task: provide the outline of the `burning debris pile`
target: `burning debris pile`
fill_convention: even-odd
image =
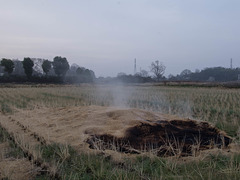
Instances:
[[[177,120],[161,120],[154,122],[142,122],[130,128],[126,129],[124,137],[115,137],[114,135],[108,134],[97,135],[97,134],[91,136],[87,141],[91,148],[104,150],[108,149],[112,150],[116,150],[120,152],[133,153],[139,153],[149,151],[155,152],[159,156],[185,156],[192,155],[201,150],[216,148],[227,147],[231,143],[232,139],[223,132],[206,122],[201,122],[193,120],[187,119],[181,119]]]

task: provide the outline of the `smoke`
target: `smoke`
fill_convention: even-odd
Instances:
[[[192,102],[188,99],[186,100],[178,100],[177,103],[178,111],[175,113],[179,116],[185,118],[191,118],[192,120],[192,111],[191,106],[192,108]]]
[[[111,84],[100,86],[96,86],[97,91],[96,92],[98,98],[102,100],[102,102],[108,102],[107,104],[101,103],[105,105],[118,107],[125,108],[130,108],[129,100],[130,100],[135,90],[133,89],[136,89],[132,86],[127,86],[126,84],[118,83],[116,84]]]
[[[110,92],[113,98],[113,106],[115,106],[125,108],[129,108],[129,102],[128,104],[129,99],[134,91],[133,92],[133,87],[129,88],[131,87],[124,86],[123,84],[119,84],[115,86],[110,89]]]
[[[137,86],[129,85],[122,83],[117,83],[113,84],[96,85],[97,90],[96,95],[103,103],[97,103],[106,106],[111,106],[123,108],[135,108],[148,110],[150,111],[176,115],[185,118],[192,118],[192,111],[193,103],[190,96],[177,91],[172,92],[167,89],[160,89],[155,87]]]

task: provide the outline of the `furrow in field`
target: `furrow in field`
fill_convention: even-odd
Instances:
[[[9,116],[9,117],[2,115],[1,116],[0,121],[0,125],[4,130],[8,132],[9,136],[10,141],[11,140],[21,148],[30,161],[34,162],[36,165],[42,169],[42,171],[49,172],[49,174],[54,174],[54,178],[59,179],[58,174],[51,172],[51,168],[49,164],[43,161],[41,157],[41,150],[40,152],[41,145],[45,145],[47,143],[46,142],[43,137],[40,136],[34,132],[33,132],[27,127],[23,125],[23,124]]]

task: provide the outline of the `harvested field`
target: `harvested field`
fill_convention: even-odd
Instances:
[[[30,141],[29,136],[35,137],[36,143],[47,144],[54,143],[69,144],[79,151],[89,152],[90,149],[96,149],[100,151],[109,150],[116,151],[120,153],[132,153],[137,154],[148,151],[153,151],[159,156],[184,156],[191,155],[196,151],[210,149],[217,147],[227,147],[231,142],[231,138],[221,131],[206,122],[196,121],[188,119],[183,119],[176,116],[169,115],[136,109],[130,109],[96,106],[85,106],[83,107],[76,107],[35,109],[30,111],[24,110],[18,112],[13,115],[9,115],[8,119],[2,119],[1,124],[10,132],[20,134],[24,137],[29,146],[33,146],[34,142]],[[19,126],[20,126],[23,132],[19,132]]]
[[[46,86],[11,85],[0,88],[0,126],[8,135],[8,139],[23,150],[25,159],[36,166],[41,172],[40,176],[44,179],[52,178],[57,179],[160,179],[220,179],[239,179],[240,153],[239,139],[240,135],[239,103],[240,91],[235,89],[209,88],[190,88],[147,86],[95,86],[89,85],[85,86]],[[0,135],[0,140],[4,137]]]
[[[37,173],[36,174],[37,170],[35,169],[33,169],[33,165],[26,159],[7,159],[0,161],[0,179],[8,178],[10,180],[29,180],[33,178]]]
[[[13,157],[13,154],[15,154],[14,149],[10,146],[8,142],[4,142],[0,143],[0,179],[19,180],[25,180],[32,179],[38,174],[40,169],[34,166],[34,164],[27,159],[23,157]]]

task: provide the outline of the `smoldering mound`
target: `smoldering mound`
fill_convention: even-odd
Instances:
[[[110,134],[94,135],[86,141],[90,144],[90,148],[103,149],[114,149],[120,152],[137,153],[148,151],[154,151],[160,156],[172,156],[176,155],[181,156],[187,156],[192,154],[197,151],[215,148],[225,147],[229,145],[232,139],[224,133],[213,127],[207,122],[199,122],[191,120],[182,120],[178,119],[176,120],[165,120],[154,122],[145,122],[134,126],[130,128],[126,129],[124,136],[119,138]]]
[[[11,117],[45,140],[45,142],[50,143],[54,142],[56,143],[69,144],[80,151],[90,151],[94,149],[101,151],[111,150],[120,153],[140,153],[148,151],[155,151],[160,156],[170,156],[178,154],[185,156],[190,155],[196,150],[201,150],[210,149],[216,147],[221,147],[228,146],[232,139],[223,132],[206,122],[197,121],[188,119],[184,119],[174,116],[137,109],[127,109],[111,107],[93,106],[87,107],[73,107],[49,109],[50,108],[37,109],[29,111],[22,111],[15,114]]]

